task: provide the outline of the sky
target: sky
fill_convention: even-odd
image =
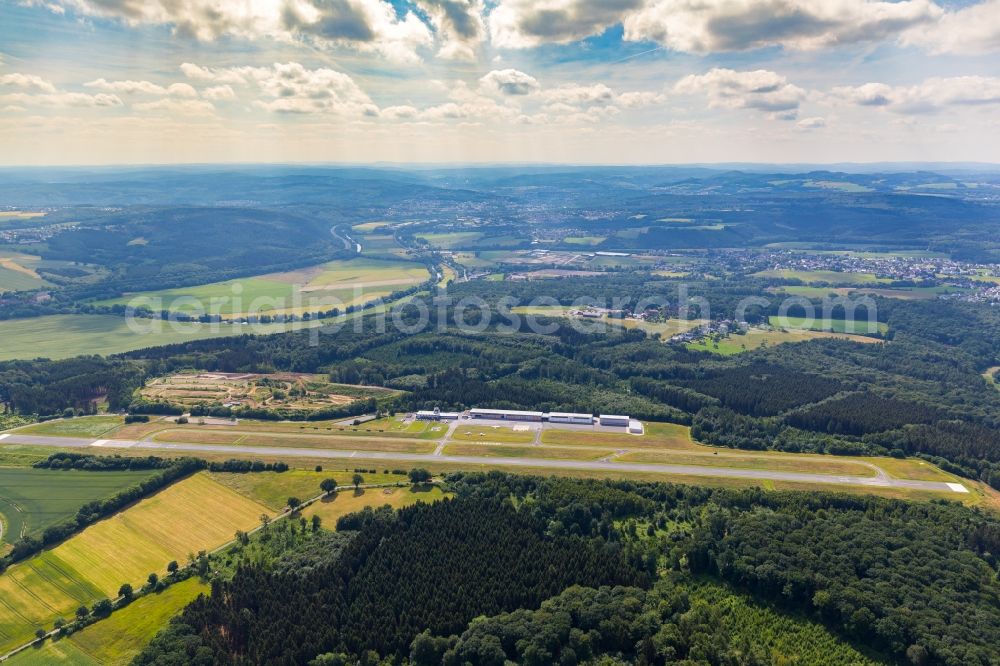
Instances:
[[[1000,162],[1000,0],[0,0],[0,165],[228,163],[500,163],[659,164],[733,162],[803,163],[921,161]]]

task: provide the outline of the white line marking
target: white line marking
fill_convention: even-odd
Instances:
[[[103,439],[100,439],[95,441],[91,443],[91,446],[100,447],[104,446],[107,444],[107,440]]]
[[[8,434],[0,434],[0,440],[1,440],[5,439],[11,435]]]
[[[957,483],[947,483],[946,485],[953,491],[959,493],[969,493],[969,491],[963,484]]]

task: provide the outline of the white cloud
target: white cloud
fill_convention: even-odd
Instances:
[[[619,95],[616,102],[623,107],[632,109],[637,108],[641,108],[665,102],[667,98],[663,94],[650,91],[638,91],[634,92],[626,92]]]
[[[287,62],[264,67],[247,66],[224,68],[208,68],[191,63],[183,63],[180,68],[190,78],[207,82],[228,83],[206,89],[205,96],[217,99],[232,99],[236,95],[229,84],[255,87],[263,96],[255,104],[266,111],[289,113],[338,113],[348,115],[374,115],[379,111],[368,95],[361,90],[349,75],[329,68],[310,69],[297,62]]]
[[[551,103],[560,103],[572,105],[603,104],[609,104],[616,100],[615,94],[607,85],[600,83],[589,85],[567,84],[543,91],[541,96]]]
[[[298,63],[276,63],[269,67],[242,67],[233,69],[257,87],[264,97],[255,103],[260,108],[277,113],[329,113],[348,116],[377,115],[378,109],[365,92],[361,90],[349,75],[327,68],[309,69]]]
[[[806,91],[788,82],[784,76],[768,70],[740,71],[720,68],[715,68],[702,75],[689,75],[681,79],[674,87],[674,91],[680,94],[703,95],[709,99],[710,106],[734,109],[754,109],[769,112],[779,119],[793,119],[801,103],[807,95]]]
[[[17,87],[21,88],[34,89],[42,92],[51,93],[56,93],[56,88],[52,83],[38,76],[34,75],[19,73],[12,73],[0,76],[0,85]]]
[[[904,35],[903,42],[924,47],[935,53],[953,53],[974,54],[1000,51],[1000,0],[986,0],[947,13],[936,23],[918,26]]]
[[[624,18],[624,38],[631,41],[653,41],[678,51],[698,53],[745,50],[770,46],[779,46],[796,50],[811,50],[850,43],[878,41],[897,37],[905,30],[934,20],[943,13],[931,0],[904,0],[892,2],[865,0],[719,0],[712,2],[701,0],[651,0],[641,10]]]
[[[202,96],[209,100],[220,101],[232,100],[236,98],[236,95],[233,89],[230,85],[221,85],[205,88],[202,92]]]
[[[190,98],[197,97],[197,91],[187,83],[175,83],[166,87],[144,80],[125,80],[109,81],[102,78],[82,84],[87,87],[128,95],[141,94],[165,96],[167,95]]]
[[[380,117],[391,120],[408,120],[416,118],[420,113],[418,109],[412,106],[406,105],[398,105],[384,108],[380,111]]]
[[[238,68],[210,68],[191,63],[183,63],[180,67],[181,71],[189,78],[200,81],[211,82],[222,84],[239,84],[241,85],[246,83],[246,77],[240,73]]]
[[[600,33],[607,28],[620,22],[627,12],[640,9],[644,0],[501,0],[488,17],[493,45],[508,48],[530,48],[546,43],[567,43]]]
[[[492,70],[480,79],[480,89],[494,94],[511,95],[528,95],[540,89],[540,84],[535,78],[521,71],[514,69]]]
[[[484,8],[482,0],[416,0],[417,6],[427,14],[435,30],[440,46],[438,53],[439,57],[451,59],[471,60],[475,58],[478,47],[485,38],[486,32],[483,18]]]
[[[800,120],[796,125],[799,128],[805,130],[820,129],[826,127],[826,120],[822,117],[808,117]]]
[[[145,112],[151,112],[162,111],[172,115],[212,115],[215,109],[214,105],[210,102],[202,100],[196,100],[188,99],[180,100],[169,98],[163,98],[155,101],[135,103],[131,106],[135,110]]]
[[[948,106],[980,106],[1000,104],[1000,78],[977,76],[935,77],[913,86],[893,86],[883,83],[868,83],[857,87],[846,86],[833,88],[829,97],[835,101],[841,101],[860,106],[882,107],[898,113],[923,113],[936,111]]]
[[[879,1],[875,0],[502,0],[490,15],[490,27],[494,45],[510,48],[529,48],[545,43],[565,43],[596,35],[617,24],[624,25],[624,40],[637,42],[652,41],[678,51],[698,53],[744,50],[769,46],[808,50],[848,43],[866,42],[895,38],[905,31],[937,20],[944,12],[930,0]]]
[[[433,36],[428,26],[412,11],[398,17],[392,4],[385,0],[287,0],[280,2],[269,0],[59,0],[60,4],[82,14],[120,20],[129,25],[151,24],[171,26],[176,35],[206,42],[229,36],[247,39],[276,39],[284,41],[301,40],[327,47],[346,47],[368,52],[377,52],[391,59],[403,61],[417,61],[416,49],[433,44]]]
[[[21,93],[14,93],[0,96],[0,104],[11,104],[26,107],[34,106],[55,108],[72,107],[80,108],[115,107],[123,106],[123,102],[117,95],[102,93],[91,95],[86,93],[58,91],[54,93],[33,94]]]
[[[199,95],[193,87],[186,83],[178,82],[179,83],[174,83],[168,86],[166,90],[167,94],[176,97],[191,98],[195,98]]]

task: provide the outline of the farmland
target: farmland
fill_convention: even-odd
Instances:
[[[695,342],[688,343],[686,347],[693,350],[706,351],[722,355],[733,355],[768,346],[787,343],[794,343],[820,339],[842,339],[862,343],[878,343],[879,339],[867,336],[799,328],[783,329],[766,329],[752,328],[742,335],[732,334],[725,336],[709,336]]]
[[[138,293],[99,302],[100,305],[128,305],[188,313],[209,313],[229,318],[252,315],[300,314],[362,304],[418,284],[428,279],[429,274],[423,265],[415,262],[354,258],[333,261],[310,268],[200,285],[192,287]]]
[[[0,321],[0,360],[35,358],[61,359],[84,354],[115,354],[155,346],[213,337],[224,337],[248,332],[263,334],[284,331],[286,325],[278,324],[259,325],[241,328],[225,324],[217,326],[198,323],[180,323],[175,326],[166,321],[141,319],[136,322],[142,331],[132,331],[125,318],[108,315],[73,314],[69,315],[52,315]]]
[[[109,415],[107,416],[93,416],[85,418],[58,419],[31,425],[21,429],[20,432],[27,434],[50,436],[81,437],[99,437],[123,424],[123,417]]]
[[[811,271],[784,269],[762,271],[754,274],[753,277],[788,279],[795,279],[807,284],[820,283],[860,285],[870,285],[891,282],[886,278],[881,278],[869,273],[848,273],[832,271]]]
[[[872,331],[869,331],[869,322],[865,320],[850,321],[846,320],[833,319],[826,321],[818,318],[814,320],[801,317],[787,317],[771,316],[768,323],[772,326],[789,329],[825,330],[836,333],[862,335],[877,332],[883,334],[888,330],[888,324],[881,322],[871,322]]]
[[[446,496],[437,485],[417,485],[413,486],[386,488],[369,488],[357,490],[343,490],[330,497],[325,497],[307,507],[303,512],[303,517],[310,518],[314,515],[319,516],[326,528],[333,529],[339,517],[364,509],[369,506],[376,507],[387,505],[397,509],[420,502],[433,502]]]
[[[17,655],[8,662],[13,666],[28,666],[53,664],[123,666],[130,663],[132,659],[175,614],[200,594],[209,592],[209,586],[194,577],[171,585],[160,593],[145,595],[110,616],[60,640],[46,642],[42,647],[27,650]]]
[[[1,543],[12,543],[22,535],[39,533],[46,528],[74,516],[81,505],[91,501],[104,499],[150,475],[146,472],[90,472],[74,470],[51,470],[24,468],[0,468],[0,518],[3,524]]]
[[[150,572],[162,572],[171,560],[183,561],[189,553],[212,548],[230,540],[235,530],[253,528],[267,508],[214,481],[206,474],[199,474],[179,482],[123,511],[93,525],[54,548],[10,567],[0,578],[0,651],[28,640],[38,626],[50,627],[55,618],[70,616],[79,605],[93,603],[102,598],[115,596],[120,585],[126,581],[137,587]]]

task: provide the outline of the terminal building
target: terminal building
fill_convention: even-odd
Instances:
[[[474,408],[469,411],[471,418],[478,419],[504,420],[515,421],[543,421],[547,415],[543,412],[493,409],[488,409]]]
[[[532,422],[544,422],[583,425],[593,425],[596,419],[592,414],[578,413],[550,412],[510,410],[480,408],[469,409],[469,416],[474,419]],[[629,416],[617,415],[600,415],[596,421],[602,426],[629,428],[631,420]]]
[[[456,412],[442,412],[438,407],[431,411],[425,410],[417,411],[415,416],[417,420],[433,421],[456,420],[460,417],[460,413]]]

